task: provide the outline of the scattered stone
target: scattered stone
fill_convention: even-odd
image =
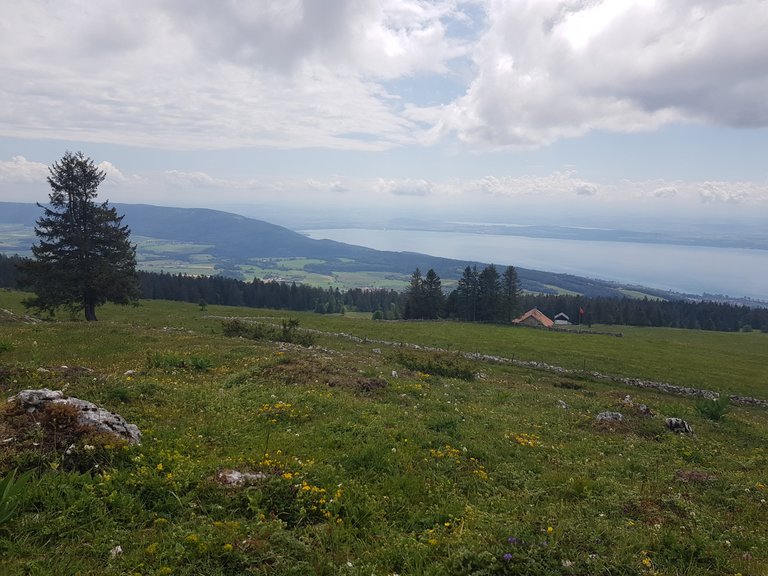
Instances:
[[[716,476],[706,472],[691,470],[678,470],[676,473],[676,478],[681,481],[687,483],[706,482],[718,480]]]
[[[510,364],[523,367],[542,370],[568,377],[579,376],[589,376],[595,380],[615,383],[638,388],[651,389],[665,393],[698,398],[715,399],[720,396],[717,392],[689,387],[678,386],[667,383],[613,375],[594,371],[586,372],[576,369],[570,369],[538,361],[529,361],[484,354],[477,352],[464,352],[460,355],[467,359],[496,364]],[[405,348],[435,352],[447,352],[448,350],[440,348],[424,346],[408,343],[366,338],[365,342],[400,348]],[[768,400],[733,395],[729,399],[736,404],[759,407],[768,409]],[[314,334],[341,338],[360,343],[364,342],[362,338],[342,332],[327,332],[311,329],[303,329],[303,331]],[[240,317],[205,316],[209,318],[249,321]],[[612,336],[621,336],[620,334],[606,333]],[[573,385],[573,389],[581,389]],[[397,377],[393,370],[393,377]]]
[[[45,374],[51,372],[47,369],[42,367],[38,367],[37,370],[37,372],[41,374]]]
[[[33,413],[44,408],[46,404],[63,404],[73,406],[79,410],[78,417],[78,424],[91,428],[99,432],[108,433],[125,440],[130,444],[141,444],[141,434],[137,426],[129,423],[121,416],[111,412],[90,402],[76,398],[65,397],[62,391],[46,389],[38,390],[24,390],[8,400],[11,402],[16,402],[29,413]]]
[[[392,378],[398,378],[398,374],[396,370],[392,370],[391,374]]]
[[[693,434],[693,431],[690,425],[684,420],[680,418],[674,417],[669,417],[671,418],[666,418],[665,423],[666,427],[672,432],[682,434],[682,433],[689,434]]]
[[[122,555],[123,554],[123,550],[121,546],[117,545],[110,550],[110,556],[113,560],[114,559]]]
[[[562,409],[566,410],[569,409],[569,405],[565,402],[562,400],[557,400],[557,406]]]
[[[621,413],[608,411],[598,413],[595,420],[599,423],[611,423],[622,422],[624,421],[624,417]]]
[[[235,470],[222,470],[217,474],[216,479],[222,484],[229,486],[241,486],[259,481],[268,478],[266,474],[260,472],[256,473],[246,472],[242,472]]]
[[[24,390],[8,400],[10,402],[17,402],[25,408],[30,413],[42,408],[44,404],[58,400],[63,399],[63,392],[46,389],[40,389],[38,390]]]
[[[630,395],[626,395],[622,401],[623,405],[636,411],[645,416],[649,417],[653,417],[654,415],[653,411],[645,404],[638,404],[633,401]]]
[[[372,352],[376,354],[381,354],[381,349],[379,348],[375,348],[371,350],[373,351]]]
[[[125,376],[131,376],[136,374],[136,371],[131,369],[127,370],[124,373]]]

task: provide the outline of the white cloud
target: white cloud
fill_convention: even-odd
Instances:
[[[108,161],[101,161],[97,166],[97,168],[103,171],[106,175],[106,181],[109,183],[116,183],[125,182],[127,179],[123,172],[118,169],[115,165]]]
[[[380,179],[378,182],[378,190],[382,193],[405,197],[409,196],[414,197],[422,197],[432,195],[435,191],[435,184],[424,179],[392,179],[388,180]]]
[[[0,136],[94,142],[183,150],[259,147],[379,150],[406,145],[432,145],[455,134],[460,142],[475,148],[533,148],[596,131],[650,131],[672,122],[697,122],[740,127],[768,127],[768,10],[764,0],[479,0],[266,0],[209,2],[205,0],[119,0],[52,2],[32,0],[5,4],[0,29]],[[442,77],[467,90],[448,104],[425,107],[404,86]]]
[[[48,167],[44,164],[28,160],[22,156],[16,156],[7,161],[0,160],[0,181],[4,182],[21,183],[44,183],[49,174]]]
[[[115,0],[101,2],[15,3],[6,7],[0,31],[0,73],[4,79],[0,95],[0,134],[16,137],[59,138],[177,149],[207,149],[252,146],[352,148],[376,150],[415,141],[419,126],[399,113],[403,103],[380,87],[383,80],[416,74],[446,72],[449,61],[465,52],[462,42],[448,36],[445,22],[459,13],[454,1],[390,0],[336,0],[322,3],[311,0],[238,2],[163,1],[138,0],[129,4]]]
[[[477,73],[465,96],[447,106],[415,113],[439,123],[442,133],[455,131],[463,141],[482,146],[535,147],[596,130],[625,131],[652,130],[674,121],[705,122],[735,126],[768,126],[768,101],[762,96],[768,92],[768,34],[768,9],[762,0],[733,0],[715,3],[702,0],[631,0],[616,2],[608,0],[576,1],[532,0],[514,2],[488,0],[490,26],[473,50]]]

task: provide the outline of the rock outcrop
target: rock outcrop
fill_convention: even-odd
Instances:
[[[141,440],[141,432],[137,426],[129,423],[121,416],[85,400],[65,396],[62,391],[46,389],[24,390],[8,400],[14,402],[30,413],[42,410],[48,404],[62,404],[75,407],[78,411],[78,424],[92,429],[97,432],[108,433],[125,440],[130,444],[139,444]]]

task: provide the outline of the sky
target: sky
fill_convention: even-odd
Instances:
[[[217,0],[0,1],[0,201],[45,202],[47,168],[68,150],[85,152],[108,173],[99,196],[114,202],[224,208],[289,225],[413,216],[460,220],[630,226],[768,226],[768,2],[764,0]]]

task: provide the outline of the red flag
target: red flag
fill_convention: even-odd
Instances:
[[[579,315],[582,316],[586,313],[585,312],[584,309],[580,307],[579,310]]]

